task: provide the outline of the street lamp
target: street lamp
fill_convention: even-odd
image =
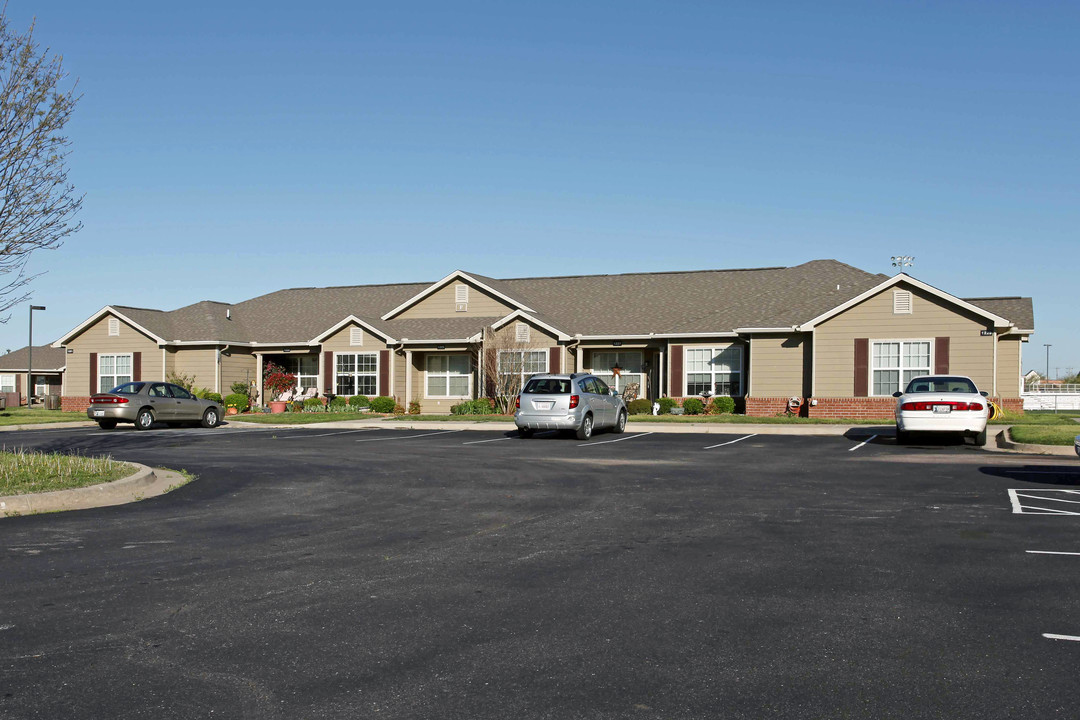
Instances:
[[[1050,350],[1051,344],[1043,344],[1046,349],[1046,380],[1050,380],[1049,373],[1049,362]]]
[[[32,360],[33,338],[33,312],[36,310],[46,311],[46,306],[39,306],[31,305],[29,308],[29,332],[28,355],[27,386],[27,408],[31,410],[34,394],[34,389],[32,381]]]

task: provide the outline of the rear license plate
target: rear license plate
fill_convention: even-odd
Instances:
[[[554,406],[554,401],[534,401],[534,407],[539,410],[549,410]]]
[[[947,414],[951,412],[951,406],[947,405],[933,405],[933,412],[939,414]]]
[[[93,412],[93,416],[96,417],[104,417],[106,411],[102,410],[94,410]]]

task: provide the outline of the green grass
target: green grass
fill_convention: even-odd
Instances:
[[[1076,436],[1080,435],[1080,424],[1074,423],[1072,427],[1029,425],[1017,425],[1010,428],[1009,433],[1013,441],[1020,443],[1050,445],[1073,446]]]
[[[87,457],[54,453],[43,453],[2,450],[0,454],[0,495],[20,495],[83,487],[116,480],[129,476],[136,471],[135,467],[127,463],[115,461],[108,457]]]
[[[431,421],[486,422],[508,422],[512,423],[514,419],[513,415],[497,415],[493,414],[487,415],[405,415],[388,417],[387,420],[404,421]]]
[[[1067,414],[1063,413],[1051,413],[1031,411],[1021,414],[1006,413],[1003,417],[988,421],[993,425],[1028,425],[1045,426],[1062,425],[1076,427],[1080,426],[1073,418],[1080,416],[1080,413]]]
[[[88,421],[85,412],[69,412],[38,409],[29,410],[23,407],[21,408],[10,408],[0,411],[0,426],[9,425],[34,424],[79,421]]]
[[[225,416],[225,422],[246,422],[264,424],[296,425],[353,420],[361,420],[382,419],[384,415],[353,412],[331,412],[297,413],[288,412],[275,414],[257,413]]]

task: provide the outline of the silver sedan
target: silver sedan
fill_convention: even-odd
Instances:
[[[170,383],[141,381],[125,383],[107,392],[93,395],[86,415],[103,429],[114,429],[118,423],[134,423],[136,430],[147,430],[156,422],[164,422],[170,425],[194,423],[211,429],[221,423],[222,411],[220,405],[215,401],[198,398],[182,387]]]

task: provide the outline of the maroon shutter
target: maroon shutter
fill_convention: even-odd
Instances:
[[[950,371],[950,337],[937,337],[935,340],[935,351],[934,374],[948,374]]]
[[[379,354],[379,384],[378,391],[380,395],[388,395],[390,386],[389,383],[390,373],[389,360],[389,350],[381,350]]]
[[[15,404],[21,404],[22,400],[21,389],[21,374],[16,373],[15,378],[15,389],[16,399]]]
[[[669,395],[673,397],[681,397],[685,391],[685,381],[683,369],[684,365],[684,347],[681,345],[671,345],[669,349],[671,361],[671,373],[668,381],[669,391]]]
[[[97,386],[98,382],[97,371],[98,357],[97,353],[89,353],[89,394],[92,395],[98,393]]]
[[[557,346],[549,348],[549,372],[553,374],[557,374],[561,373],[561,347]]]
[[[133,352],[132,367],[132,381],[141,381],[141,373],[142,367],[141,356],[141,352],[137,351]]]
[[[326,350],[323,354],[323,387],[324,393],[335,393],[337,388],[333,386],[334,371],[334,359],[333,352]]]
[[[866,338],[854,338],[854,384],[853,393],[854,397],[867,397],[869,388],[869,340]]]
[[[497,359],[496,350],[492,348],[485,349],[484,368],[484,375],[486,376],[483,383],[486,397],[493,398],[497,396],[496,380],[498,376],[497,373]]]

